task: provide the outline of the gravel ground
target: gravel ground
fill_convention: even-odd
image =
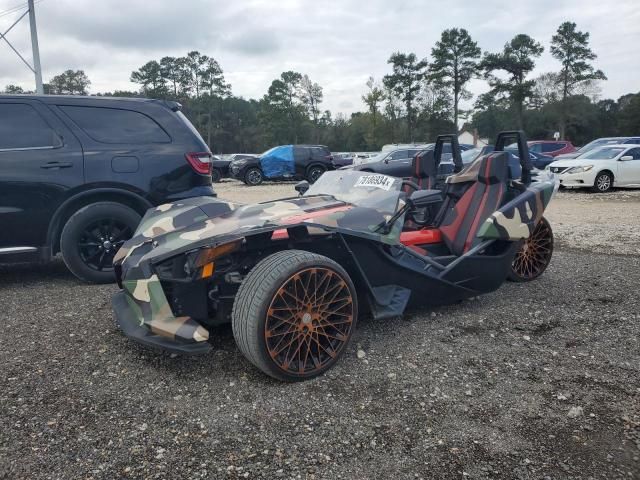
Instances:
[[[558,195],[549,213],[559,245],[549,270],[540,280],[527,284],[505,284],[499,291],[445,308],[414,312],[400,319],[375,322],[363,317],[342,362],[321,378],[295,385],[277,383],[252,368],[235,347],[230,327],[214,331],[214,352],[198,358],[176,357],[150,352],[128,341],[113,326],[109,297],[117,287],[83,285],[68,273],[60,260],[44,266],[0,266],[0,321],[4,327],[0,344],[0,479],[160,478],[441,479],[633,479],[640,477],[640,305],[637,294],[640,277],[638,243],[640,192],[617,192],[608,197],[569,192]],[[227,181],[218,187],[219,196],[248,202],[291,193],[291,184],[250,189]],[[602,254],[607,239],[614,239],[614,247]]]

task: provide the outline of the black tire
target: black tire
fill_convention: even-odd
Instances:
[[[212,182],[214,183],[218,183],[220,182],[222,178],[222,174],[220,170],[216,168],[214,168],[213,167],[211,177],[212,175]]]
[[[508,280],[515,282],[528,282],[534,280],[544,273],[550,262],[553,254],[554,238],[552,229],[546,218],[542,217],[534,229],[531,235],[525,240],[515,256],[508,275]]]
[[[594,184],[591,191],[598,193],[605,193],[610,191],[613,186],[613,176],[609,171],[605,171],[598,173],[595,179]]]
[[[261,184],[264,179],[262,171],[257,167],[250,167],[245,173],[243,181],[246,185],[251,186],[257,186]]]
[[[320,165],[314,165],[310,167],[309,167],[307,171],[307,181],[311,184],[315,183],[320,177],[323,173],[325,173],[327,169],[324,166]]]
[[[306,380],[320,375],[337,363],[349,342],[357,321],[357,299],[355,287],[346,271],[334,261],[321,255],[299,250],[287,250],[270,255],[258,263],[245,278],[236,295],[232,312],[232,327],[235,340],[241,352],[254,365],[265,373],[279,380],[290,382]],[[289,350],[277,352],[282,341],[288,342]],[[305,296],[304,292],[314,290],[313,298]],[[298,294],[309,304],[295,300]],[[296,344],[298,348],[292,352],[290,362],[287,358]],[[285,293],[289,303],[281,303]],[[282,321],[289,311],[289,320]],[[319,296],[317,292],[323,289],[324,293]],[[295,292],[295,297],[288,292]],[[327,303],[329,295],[333,296]]]
[[[114,254],[122,244],[132,236],[140,221],[141,217],[136,211],[122,204],[113,202],[99,202],[85,206],[73,214],[64,225],[60,238],[61,252],[65,263],[71,272],[80,279],[92,283],[111,283],[115,281],[112,263]]]

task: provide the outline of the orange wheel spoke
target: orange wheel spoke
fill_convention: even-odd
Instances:
[[[351,290],[341,275],[329,268],[319,266],[300,270],[283,283],[276,293],[267,311],[264,336],[267,350],[274,363],[281,369],[292,375],[308,375],[326,368],[335,361],[351,335],[354,322],[355,306]]]

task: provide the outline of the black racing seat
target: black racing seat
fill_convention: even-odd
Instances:
[[[426,150],[420,152],[413,157],[412,164],[412,174],[411,181],[420,187],[420,189],[434,189],[436,185],[439,162],[436,158],[434,150]]]
[[[459,256],[471,249],[477,242],[476,234],[483,223],[490,215],[500,208],[504,200],[510,178],[509,163],[510,153],[501,151],[492,153],[478,160],[461,172],[450,177],[447,181],[448,186],[465,185],[458,200],[444,203],[443,209],[438,216],[440,220],[438,226],[442,235],[443,240],[453,255]]]

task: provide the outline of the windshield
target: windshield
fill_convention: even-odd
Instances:
[[[584,153],[594,149],[594,148],[609,144],[623,143],[621,138],[610,138],[608,139],[601,139],[595,140],[578,149],[578,152]]]
[[[626,150],[624,147],[602,147],[594,150],[580,157],[582,159],[587,159],[591,160],[598,159],[613,159]]]
[[[475,160],[480,154],[482,150],[482,147],[476,147],[465,151],[461,153],[461,156],[463,164],[466,164],[471,162]]]
[[[329,195],[343,202],[362,207],[371,208],[384,215],[393,215],[396,211],[402,183],[401,179],[379,174],[349,170],[327,171],[310,187],[304,196]]]

